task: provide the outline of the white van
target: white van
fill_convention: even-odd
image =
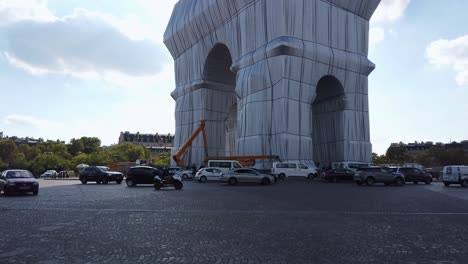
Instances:
[[[458,165],[452,165],[450,166],[446,166],[443,168],[442,175],[442,180],[445,186],[449,186],[451,184],[459,184],[465,187],[468,187],[468,166]]]
[[[318,175],[317,174],[317,170],[315,166],[310,165],[306,165],[302,163],[292,162],[274,162],[273,165],[271,172],[276,175],[281,179],[284,179],[291,176],[296,176],[308,178],[308,179],[313,178]]]
[[[241,168],[243,167],[238,161],[234,160],[209,160],[207,165],[209,165],[206,167],[212,168],[216,168],[224,172],[225,171]]]

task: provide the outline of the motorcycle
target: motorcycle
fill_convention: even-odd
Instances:
[[[177,175],[167,176],[160,176],[158,175],[154,177],[154,188],[157,190],[159,190],[164,187],[169,187],[173,186],[176,190],[181,190],[183,187],[183,183],[181,177]]]

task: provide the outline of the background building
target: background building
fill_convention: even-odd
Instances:
[[[468,140],[464,140],[460,142],[443,143],[439,142],[435,143],[431,141],[423,142],[419,142],[415,141],[414,143],[407,143],[407,144],[402,142],[398,143],[392,143],[389,148],[389,149],[394,148],[404,147],[408,154],[412,155],[416,155],[430,149],[430,148],[437,147],[441,147],[447,149],[451,149],[462,148],[466,154],[467,152],[468,154]]]
[[[140,145],[150,150],[151,150],[152,154],[158,154],[163,152],[167,152],[172,150],[174,140],[174,136],[170,134],[140,134],[139,132],[135,133],[131,133],[127,131],[125,132],[121,132],[119,139],[119,144],[126,143],[131,143]]]

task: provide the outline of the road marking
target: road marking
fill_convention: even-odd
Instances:
[[[382,215],[409,216],[413,215],[442,216],[468,216],[468,212],[370,212],[348,211],[328,211],[308,210],[310,211],[302,210],[189,210],[185,209],[181,210],[153,209],[138,209],[114,208],[116,209],[108,208],[101,209],[93,208],[0,208],[0,211],[69,211],[100,212],[121,212],[144,213],[155,213],[159,212],[166,213],[218,213],[263,214],[294,214],[313,215],[330,214],[353,215]]]

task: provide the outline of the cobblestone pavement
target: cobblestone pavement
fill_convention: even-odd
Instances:
[[[428,185],[408,184],[402,187],[387,187],[383,186],[363,187],[344,183],[334,184],[302,180],[290,180],[270,186],[247,185],[229,186],[218,183],[201,184],[193,182],[185,182],[184,191],[169,189],[156,191],[150,186],[129,188],[122,184],[97,185],[93,184],[82,185],[75,181],[42,181],[39,195],[0,196],[0,263],[289,263],[426,263],[431,264],[468,263],[468,189],[457,187],[446,188],[439,183]]]

